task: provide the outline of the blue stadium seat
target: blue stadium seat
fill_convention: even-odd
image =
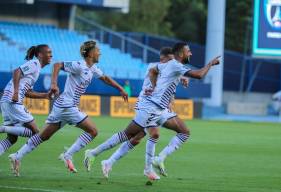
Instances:
[[[23,63],[26,50],[31,46],[35,44],[47,44],[53,49],[53,62],[61,61],[80,60],[81,58],[79,50],[81,43],[89,39],[88,36],[79,33],[75,31],[71,31],[57,28],[54,26],[49,25],[33,24],[9,22],[0,21],[0,34],[4,34],[5,38],[9,38],[9,45],[6,40],[0,40],[0,49],[2,56],[0,59],[0,71],[10,71]],[[137,79],[142,79],[145,71],[146,65],[139,59],[132,58],[130,54],[121,53],[120,50],[112,48],[106,44],[99,43],[102,54],[98,65],[107,75],[118,78]],[[51,72],[51,65],[43,69],[42,72],[48,74]]]

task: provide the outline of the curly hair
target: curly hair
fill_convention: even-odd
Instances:
[[[95,41],[91,40],[89,41],[87,41],[82,44],[80,48],[80,53],[83,58],[84,58],[88,57],[89,52],[93,49],[96,48],[96,44],[97,44]]]

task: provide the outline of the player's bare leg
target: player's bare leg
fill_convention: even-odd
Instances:
[[[70,171],[76,173],[77,171],[73,163],[72,158],[73,154],[79,151],[92,141],[97,135],[98,132],[95,124],[87,117],[87,118],[77,125],[77,127],[78,127],[85,131],[83,132],[71,146],[71,147],[66,150],[65,152],[61,154],[59,158],[65,162],[66,166],[69,170]],[[85,166],[90,166],[89,167],[87,167],[87,170],[91,168],[90,167],[91,164],[87,162],[84,162]]]
[[[119,132],[115,134],[110,138],[95,148],[90,150],[86,150],[85,153],[85,155],[84,164],[87,170],[90,171],[89,166],[90,168],[90,164],[94,162],[95,157],[99,155],[101,153],[116,146],[117,145],[126,141],[127,141],[141,132],[143,132],[143,128],[138,125],[133,121],[132,121],[125,130]],[[104,176],[108,178],[108,174],[111,169],[108,165],[106,169],[103,169]]]
[[[190,136],[190,132],[189,130],[181,119],[177,117],[174,117],[165,122],[163,126],[168,129],[175,131],[178,134],[170,140],[170,142],[159,154],[159,155],[154,158],[153,162],[154,166],[158,168],[160,172],[161,175],[166,176],[168,176],[167,175],[164,164],[166,157],[170,155],[179,148],[182,144],[188,140]]]
[[[0,155],[1,155],[6,151],[13,145],[17,142],[17,140],[18,136],[25,137],[30,137],[34,134],[39,132],[39,130],[34,120],[33,121],[26,123],[22,124],[24,125],[19,124],[13,125],[14,124],[8,125],[4,125],[0,127],[0,133],[7,133],[7,138],[0,141]]]
[[[56,123],[54,124],[47,124],[41,133],[37,134],[36,134],[29,139],[28,139],[27,143],[20,148],[17,152],[10,155],[9,154],[9,158],[13,168],[13,170],[16,176],[19,176],[20,166],[20,162],[23,157],[27,154],[34,150],[36,148],[43,142],[49,139],[55,132],[59,130],[60,126],[60,123]]]

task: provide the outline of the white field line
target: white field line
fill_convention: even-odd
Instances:
[[[14,189],[24,191],[28,191],[26,190],[31,191],[46,192],[65,192],[67,191],[55,190],[51,189],[35,188],[22,187],[18,186],[10,186],[0,185],[0,190],[1,188],[4,189]]]

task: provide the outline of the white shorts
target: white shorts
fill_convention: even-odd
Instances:
[[[144,128],[144,129],[153,127],[157,127],[163,124],[169,119],[174,117],[177,116],[175,113],[167,109],[162,109],[158,107],[154,104],[149,101],[145,100],[140,100],[138,104],[138,108],[139,109],[135,110],[136,114],[133,120],[135,123]]]
[[[176,117],[178,115],[174,112],[169,110],[170,109],[165,109],[161,116],[159,121],[159,125],[161,126],[167,121],[172,118]]]
[[[30,112],[26,109],[24,105],[13,103],[6,102],[2,102],[1,104],[1,108],[3,119],[3,125],[11,125],[28,123],[33,121],[34,119]]]
[[[47,124],[60,123],[62,128],[65,124],[76,125],[78,124],[87,118],[88,116],[84,113],[79,110],[78,107],[62,108],[56,107],[54,104],[51,112],[48,117],[46,121]]]
[[[175,117],[178,115],[174,112],[169,110],[170,109],[165,109],[160,118],[158,122],[156,123],[160,126],[163,126],[164,123],[170,119]],[[147,129],[150,127],[146,128],[145,129],[145,130],[144,130],[146,134],[148,134],[148,130]]]
[[[135,110],[136,114],[133,120],[136,124],[145,129],[146,128],[157,127],[159,126],[159,122],[161,118],[161,113],[162,115],[163,110],[157,111],[151,110],[137,109],[139,110]]]

